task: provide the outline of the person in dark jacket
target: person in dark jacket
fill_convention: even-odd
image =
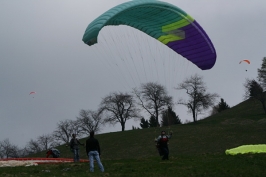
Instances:
[[[94,138],[94,131],[92,131],[90,132],[90,136],[86,141],[86,152],[89,158],[90,166],[90,171],[93,172],[94,172],[94,158],[98,164],[99,167],[101,172],[104,172],[104,168],[101,162],[100,157],[101,154],[100,147],[98,140]]]
[[[160,136],[156,139],[155,140],[156,144],[157,142],[157,146],[160,156],[164,156],[162,158],[162,160],[168,160],[169,158],[168,140],[172,137],[172,132],[170,132],[169,136],[168,134],[167,136],[165,131],[162,131]]]
[[[78,139],[76,138],[76,134],[72,134],[72,138],[70,142],[71,153],[72,151],[74,154],[74,162],[79,162],[79,145],[83,145],[84,147],[84,144],[80,143]]]

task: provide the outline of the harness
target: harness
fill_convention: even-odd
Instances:
[[[158,149],[163,148],[161,147],[165,147],[169,144],[168,143],[169,138],[165,135],[161,136],[163,135],[160,135],[160,139],[157,141],[156,146]]]

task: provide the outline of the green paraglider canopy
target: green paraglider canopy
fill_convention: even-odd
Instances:
[[[240,154],[255,153],[266,153],[266,144],[259,144],[257,145],[243,145],[235,148],[229,149],[225,151],[226,155],[235,155]]]
[[[206,33],[200,25],[188,14],[179,8],[171,4],[165,2],[153,0],[135,0],[124,3],[112,8],[101,15],[89,24],[84,34],[83,39],[84,43],[90,46],[97,43],[99,32],[106,26],[110,26],[126,25],[141,31],[156,39],[193,63],[198,67],[203,70],[211,69],[214,65],[216,61],[216,51],[211,41]]]

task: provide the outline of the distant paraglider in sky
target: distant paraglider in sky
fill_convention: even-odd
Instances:
[[[245,59],[246,60],[241,60],[239,63],[239,64],[244,63],[250,64],[250,61]],[[247,72],[247,69],[246,70]]]
[[[37,93],[33,91],[29,93],[29,95],[33,95],[33,97],[34,99],[34,95]]]
[[[242,60],[238,63],[241,64],[243,62],[250,64],[250,61],[248,60]]]

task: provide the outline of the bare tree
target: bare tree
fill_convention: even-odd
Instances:
[[[193,121],[196,122],[197,120],[197,116],[202,113],[202,112],[215,104],[215,101],[218,96],[219,98],[219,95],[215,93],[207,93],[206,90],[207,89],[206,85],[203,81],[203,77],[196,74],[195,75],[188,78],[178,85],[177,90],[185,90],[189,98],[187,101],[182,99],[179,99],[178,104],[184,105],[188,107],[188,112],[192,113],[193,117]]]
[[[60,121],[57,125],[57,127],[55,131],[53,132],[53,136],[57,141],[62,142],[68,144],[70,140],[73,133],[74,133],[78,136],[76,137],[80,137],[82,135],[80,134],[81,130],[79,126],[77,121],[69,120],[63,120],[65,121]]]
[[[1,146],[0,147],[0,159],[4,158],[5,157]]]
[[[57,143],[54,141],[54,137],[52,135],[48,134],[43,134],[45,135],[42,135],[37,138],[37,143],[38,141],[39,145],[42,150],[47,150],[55,146],[59,145],[59,143]]]
[[[93,131],[96,133],[100,131],[100,127],[103,123],[102,112],[102,110],[94,111],[88,110],[84,110],[82,109],[79,114],[79,117],[77,117],[77,122],[83,134],[89,135],[90,132]]]
[[[76,137],[79,138],[83,137],[85,135],[83,135],[81,127],[80,128],[79,124],[77,120],[71,120],[70,123],[70,128],[71,136],[73,133],[76,134]]]
[[[31,154],[37,153],[42,151],[43,150],[40,146],[37,140],[34,140],[32,139],[27,143],[26,148],[28,153]]]
[[[126,94],[121,93],[117,93],[115,92],[103,98],[101,103],[100,106],[104,113],[105,113],[104,117],[105,122],[108,122],[112,124],[119,123],[121,124],[122,130],[123,132],[125,129],[125,125],[127,120],[134,118],[135,119],[140,119],[139,110],[135,107],[135,102],[132,95],[125,93]]]
[[[141,85],[140,89],[136,89],[138,88],[133,89],[133,92],[138,100],[138,104],[147,111],[150,115],[155,117],[157,124],[158,127],[159,125],[159,116],[163,110],[167,108],[168,106],[172,106],[173,102],[172,101],[172,97],[168,95],[165,87],[157,83],[151,82],[144,84]]]
[[[266,99],[266,96],[263,89],[262,85],[260,84],[255,80],[246,79],[245,83],[244,84],[245,90],[244,99],[248,99],[250,98],[256,100],[258,100],[262,105],[264,111],[266,114],[266,107],[265,103]]]
[[[24,157],[28,155],[29,155],[29,153],[26,147],[23,148],[18,150],[18,156],[20,157]]]
[[[20,157],[20,148],[16,145],[13,144],[11,147],[11,153],[9,157],[13,158],[17,158]]]
[[[19,149],[17,146],[10,143],[9,139],[4,139],[6,140],[0,141],[0,152],[1,158],[7,158],[14,157],[18,157],[18,153]]]

